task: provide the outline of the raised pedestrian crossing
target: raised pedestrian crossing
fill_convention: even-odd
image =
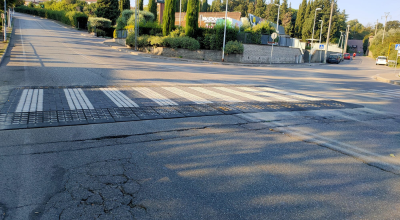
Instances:
[[[112,122],[166,118],[187,117],[254,112],[267,111],[299,111],[321,109],[354,108],[359,106],[301,94],[270,87],[232,86],[164,86],[162,87],[44,87],[19,88],[12,90],[8,100],[0,111],[0,129],[11,129],[68,125]]]

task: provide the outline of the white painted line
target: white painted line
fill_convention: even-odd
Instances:
[[[118,96],[124,103],[128,105],[128,107],[139,107],[139,105],[137,104],[124,94],[122,92],[115,88],[110,89],[113,90],[114,94]]]
[[[37,111],[43,111],[43,89],[39,89],[38,102],[37,107]]]
[[[115,98],[114,97],[111,93],[107,88],[100,88],[101,92],[102,90],[104,94],[108,97],[119,107],[126,107],[121,103],[120,102],[120,101]]]
[[[279,90],[274,88],[258,87],[261,89],[265,91],[268,91],[277,93],[294,97],[300,99],[314,101],[319,101],[323,99],[318,98],[310,97],[302,95],[289,92],[288,92],[281,90]]]
[[[70,108],[70,110],[74,110],[76,109],[71,97],[70,93],[69,93],[68,89],[64,89],[64,91],[68,104]]]
[[[34,89],[29,89],[28,92],[24,106],[22,112],[29,112],[29,108],[32,100],[33,90]]]
[[[156,92],[148,88],[138,87],[133,87],[132,89],[142,94],[152,100],[158,104],[162,106],[169,105],[178,105],[177,103]]]
[[[263,96],[271,97],[275,99],[291,102],[295,102],[300,100],[298,100],[289,98],[284,96],[278,95],[276,93],[272,93],[268,92],[260,91],[254,88],[244,87],[236,87],[245,91],[252,92],[253,92]]]
[[[114,88],[106,88],[106,89],[111,96],[118,102],[121,103],[119,104],[123,106],[121,107],[130,107],[130,104],[128,104],[125,102],[124,101],[115,91]]]
[[[80,92],[76,89],[72,89],[69,91],[72,91],[76,97],[79,103],[79,104],[82,108],[83,109],[88,109],[87,105],[86,104],[81,96]]]
[[[271,101],[271,100],[261,97],[253,95],[248,94],[243,92],[238,91],[225,87],[213,87],[222,91],[223,91],[244,97],[250,99],[261,102],[267,102]]]
[[[38,95],[38,89],[34,89],[33,94],[32,100],[31,104],[30,109],[29,111],[31,112],[35,112],[37,107]]]
[[[25,102],[28,91],[28,89],[24,89],[22,93],[18,104],[16,110],[16,112],[22,112]]]
[[[82,106],[80,105],[78,100],[73,91],[73,89],[68,89],[69,92],[74,105],[76,109],[82,109]]]
[[[171,92],[182,97],[191,101],[197,104],[201,104],[212,103],[212,102],[208,100],[201,97],[197,96],[185,91],[178,88],[172,87],[162,87],[162,88]]]
[[[78,90],[77,88],[77,90],[83,99],[85,103],[89,109],[94,109],[93,105],[92,104],[87,97],[84,92],[80,87]]]
[[[189,88],[203,93],[217,98],[227,102],[244,102],[244,101],[228,96],[212,91],[201,87],[189,87]]]

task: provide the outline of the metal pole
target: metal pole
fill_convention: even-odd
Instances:
[[[378,23],[379,23],[377,18],[377,21],[375,31],[375,35],[373,36],[376,36],[377,32]]]
[[[323,20],[321,20],[321,24],[320,37],[319,44],[321,44],[322,36],[322,30],[323,24]],[[322,53],[320,50],[320,59],[322,63]]]
[[[8,41],[7,40],[7,36],[6,38],[7,34],[7,30],[6,17],[6,0],[4,0],[4,22],[5,20],[3,27],[4,25],[4,42]]]
[[[382,16],[382,18],[385,17],[385,22],[383,36],[382,41],[382,43],[383,45],[385,34],[386,25],[387,21],[387,17],[389,16],[390,12],[385,12],[385,16]]]
[[[309,54],[309,63],[311,63],[311,59],[313,47],[314,45],[313,46],[314,32],[315,26],[316,14],[317,10],[315,10],[315,15],[313,29],[312,35],[311,50]]]
[[[182,7],[181,9],[182,4],[181,6],[181,0],[180,1],[180,8],[179,21],[179,27],[181,27],[181,11]]]
[[[331,26],[332,18],[333,11],[334,1],[332,1],[331,6],[331,10],[329,24],[327,36],[327,40],[326,43],[325,52],[324,63],[326,63],[327,54],[328,50],[330,35]]]
[[[11,28],[11,12],[10,14],[11,11],[9,7],[8,12],[8,27]]]
[[[136,52],[138,50],[137,46],[138,30],[139,32],[138,26],[138,22],[139,24],[138,19],[139,19],[138,12],[138,0],[136,0],[135,3],[135,48]]]
[[[278,11],[277,24],[276,31],[279,35],[279,21],[280,7],[281,5],[277,5],[277,4],[275,5],[280,6],[278,7]]]
[[[226,0],[226,8],[225,19],[224,34],[223,43],[222,58],[222,62],[224,62],[224,53],[225,45],[226,31],[227,15],[228,4],[228,0]]]
[[[273,48],[274,44],[272,44],[271,56],[270,60],[270,64],[271,66],[272,62]]]

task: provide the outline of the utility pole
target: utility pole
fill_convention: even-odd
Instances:
[[[181,0],[180,1],[180,7],[179,20],[179,27],[181,27],[181,14],[182,9],[181,5],[182,7]]]
[[[345,46],[343,51],[344,51],[345,54],[347,51],[348,37],[350,29],[350,25],[347,25],[346,33]]]
[[[314,34],[315,26],[316,14],[318,10],[322,10],[321,8],[317,8],[315,11],[314,23],[313,28],[312,36],[311,49],[311,53],[309,53],[309,63],[311,62],[312,52],[314,48],[313,49],[314,45]]]
[[[382,45],[384,41],[384,40],[386,25],[388,15],[389,17],[390,12],[385,12],[385,16],[382,16],[382,18],[385,17],[384,32],[383,31]]]
[[[375,31],[375,35],[374,35],[375,37],[377,33],[378,23],[379,23],[377,18],[377,21]]]
[[[135,3],[135,48],[136,52],[138,50],[137,45],[137,41],[139,29],[138,25],[139,23],[138,18],[139,20],[138,9],[138,0],[136,0]]]
[[[7,36],[6,38],[7,34],[7,30],[6,17],[6,0],[4,0],[4,22],[5,20],[3,27],[4,25],[4,42],[8,41],[7,40]]]
[[[326,43],[325,52],[324,63],[326,63],[327,54],[328,50],[328,48],[330,37],[330,33],[331,27],[332,17],[333,11],[334,1],[332,1],[331,6],[331,10],[329,24],[327,36],[327,40]]]
[[[225,48],[226,32],[227,17],[228,1],[229,0],[226,0],[226,8],[225,19],[224,34],[223,43],[222,58],[222,62],[224,62],[224,52]]]

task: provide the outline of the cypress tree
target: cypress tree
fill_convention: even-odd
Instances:
[[[297,13],[295,25],[295,36],[299,38],[302,36],[302,31],[301,33],[302,27],[304,23],[305,12],[307,7],[307,1],[305,0],[303,0],[299,7],[299,9]]]
[[[139,0],[139,10],[142,11],[143,11],[143,0]]]
[[[120,12],[122,13],[123,10],[130,9],[130,1],[128,0],[120,0],[119,5]]]
[[[207,12],[208,10],[209,5],[208,4],[207,0],[203,0],[202,7],[201,8],[201,12]]]
[[[155,20],[157,20],[157,2],[156,4],[155,0],[149,0],[148,7],[149,11],[154,14]]]
[[[115,23],[117,19],[120,15],[120,12],[118,0],[98,0],[97,3],[98,8],[97,9],[95,13],[97,17],[101,17],[109,19],[112,21],[112,24],[116,24]]]
[[[189,0],[186,14],[186,19],[185,34],[190,37],[194,37],[197,31],[198,27],[199,6],[199,0]]]
[[[166,36],[174,29],[175,25],[175,1],[177,0],[165,0],[165,5],[163,15],[163,35]]]
[[[255,10],[254,15],[259,17],[263,17],[265,9],[265,5],[263,1],[264,0],[257,0],[256,6]]]
[[[220,12],[221,10],[221,1],[219,0],[214,0],[212,1],[211,10],[213,12]]]
[[[302,27],[302,39],[305,40],[308,38],[312,37],[311,36],[313,21],[313,9],[312,11],[313,6],[312,2],[309,1],[305,12],[305,18],[304,23]]]

